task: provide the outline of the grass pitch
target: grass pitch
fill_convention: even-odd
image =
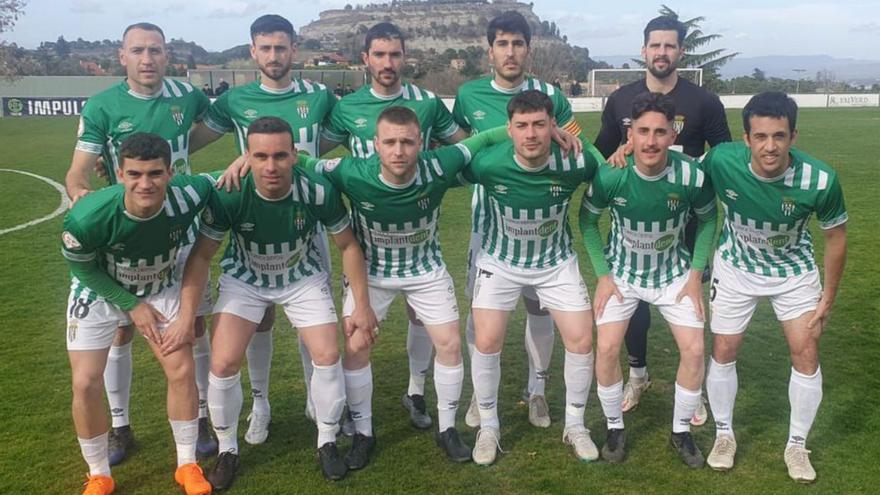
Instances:
[[[739,447],[736,469],[728,473],[686,469],[667,446],[677,352],[667,328],[656,312],[649,342],[649,364],[655,384],[636,411],[626,414],[629,456],[624,465],[580,464],[561,442],[564,393],[562,374],[563,349],[558,338],[547,392],[554,424],[546,431],[530,427],[526,407],[518,400],[526,377],[522,308],[513,317],[502,359],[503,376],[500,397],[504,454],[492,467],[450,464],[434,444],[433,434],[412,429],[399,400],[407,385],[405,311],[399,302],[392,308],[373,359],[375,387],[373,406],[378,445],[371,466],[335,484],[323,481],[314,458],[315,427],[304,417],[304,390],[294,334],[282,317],[277,321],[270,397],[274,414],[268,443],[254,448],[241,440],[242,466],[232,493],[604,493],[875,493],[880,476],[875,462],[880,452],[875,436],[880,427],[880,381],[875,369],[880,352],[877,329],[880,273],[876,247],[878,169],[880,114],[877,109],[801,110],[799,147],[831,163],[840,173],[849,212],[849,260],[833,316],[820,346],[825,396],[809,441],[819,481],[807,488],[788,480],[782,457],[787,434],[789,360],[784,338],[767,304],[762,303],[750,327],[738,363],[740,389],[734,419]],[[0,493],[79,493],[87,467],[81,458],[70,415],[70,375],[65,348],[65,306],[69,283],[59,244],[61,216],[41,224],[0,236],[0,320],[2,324],[0,417],[5,418],[0,434]],[[174,447],[164,408],[165,389],[161,371],[145,344],[136,338],[131,420],[139,446],[125,463],[113,470],[120,494],[179,493],[173,481]],[[0,167],[29,171],[63,183],[76,138],[76,120],[71,118],[0,119]],[[45,183],[21,175],[0,171],[0,231],[47,214],[59,204],[59,193]],[[469,193],[461,188],[446,195],[441,226],[444,254],[458,287],[463,318],[468,305],[463,293],[469,227]],[[234,155],[233,143],[228,137],[193,156],[195,171],[221,169]],[[604,422],[593,384],[586,420],[598,445],[604,441]],[[694,429],[698,444],[707,456],[715,436],[711,419],[706,426]],[[597,133],[599,114],[578,115],[589,137]],[[576,244],[588,286],[595,283],[579,239]],[[727,114],[736,138],[741,128],[738,110]],[[465,408],[472,389],[467,371],[462,403]],[[464,425],[461,410],[459,426],[470,444],[475,433]],[[246,399],[239,434],[243,435],[250,401]],[[814,223],[818,257],[822,252],[822,237]],[[431,379],[427,380],[429,407],[435,403]]]

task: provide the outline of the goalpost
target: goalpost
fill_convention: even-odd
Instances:
[[[644,78],[646,69],[642,68],[629,69],[594,69],[589,73],[590,96],[608,96],[619,87]],[[680,77],[683,77],[702,87],[703,80],[702,73],[704,69],[698,68],[677,68]]]

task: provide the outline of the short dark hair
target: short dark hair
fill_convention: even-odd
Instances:
[[[134,29],[138,29],[157,32],[162,36],[163,41],[165,41],[165,36],[163,31],[161,28],[154,24],[146,22],[140,22],[128,26],[124,31],[122,39],[124,40],[128,32]]]
[[[412,110],[406,107],[400,106],[391,106],[388,107],[380,113],[377,119],[377,123],[384,121],[397,125],[408,125],[412,124],[420,128],[420,123],[417,114]]]
[[[166,167],[170,167],[171,163],[171,149],[169,143],[164,139],[156,134],[143,132],[137,132],[128,137],[122,144],[119,152],[120,158],[120,168],[124,167],[125,159],[131,159],[145,161],[149,161],[157,159],[161,159]]]
[[[633,122],[647,112],[655,112],[663,114],[669,122],[673,121],[675,117],[675,104],[673,98],[662,93],[656,92],[642,92],[633,99],[632,105],[631,116]]]
[[[280,15],[272,14],[266,14],[258,18],[251,24],[250,31],[252,42],[258,34],[268,34],[278,32],[282,32],[288,35],[292,43],[296,41],[296,34],[290,21]]]
[[[669,16],[661,15],[649,21],[644,30],[644,45],[647,45],[650,33],[653,31],[676,31],[677,33],[679,48],[683,45],[687,32],[686,26],[676,18]]]
[[[743,119],[743,126],[746,134],[750,133],[750,118],[754,116],[780,118],[787,118],[790,132],[794,132],[796,128],[797,111],[798,109],[796,102],[784,92],[778,91],[767,91],[756,95],[751,98],[745,106],[742,113]]]
[[[555,117],[553,103],[549,96],[538,90],[526,90],[519,93],[510,100],[507,106],[508,120],[516,113],[529,113],[542,111],[546,111],[549,117]]]
[[[493,45],[499,31],[503,33],[522,34],[528,47],[530,45],[531,37],[531,29],[529,24],[523,15],[516,11],[507,11],[489,21],[487,29],[487,40],[490,46]]]
[[[280,118],[272,116],[257,118],[247,127],[247,135],[248,137],[254,134],[281,134],[285,133],[291,135],[291,144],[293,141],[293,135],[291,127],[286,121]]]
[[[396,40],[400,40],[402,49],[405,53],[405,37],[399,28],[395,25],[389,22],[381,22],[369,28],[365,35],[364,48],[364,53],[369,53],[372,41],[376,39]]]

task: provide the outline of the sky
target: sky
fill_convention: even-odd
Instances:
[[[624,55],[637,54],[641,45],[641,31],[663,2],[678,12],[683,19],[704,16],[703,32],[721,34],[723,38],[708,47],[740,52],[742,57],[773,55],[828,55],[840,58],[880,60],[880,0],[843,0],[835,3],[811,0],[739,0],[735,2],[716,0],[628,0],[624,13],[619,12],[620,1],[534,0],[534,11],[543,20],[554,21],[572,44],[588,47],[592,55]],[[0,34],[1,39],[32,49],[44,40],[53,40],[62,35],[69,40],[81,37],[88,40],[119,39],[124,26],[139,21],[154,22],[163,28],[169,38],[181,38],[196,42],[209,50],[220,50],[248,42],[248,28],[253,19],[264,13],[277,13],[291,19],[296,29],[318,18],[319,12],[357,2],[342,0],[128,0],[28,0],[24,15],[11,31]]]

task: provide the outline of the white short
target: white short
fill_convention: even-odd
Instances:
[[[768,297],[778,320],[783,321],[791,320],[817,308],[822,289],[818,269],[791,277],[770,277],[751,273],[736,268],[716,254],[713,264],[712,284],[710,291],[711,322],[710,326],[713,333],[724,334],[738,334],[744,332],[754,312],[760,297]]]
[[[402,293],[420,321],[428,325],[438,325],[459,320],[458,308],[453,280],[445,267],[417,277],[395,278],[370,277],[368,281],[369,296],[372,308],[378,320],[384,320],[397,294]],[[351,315],[355,307],[354,299],[346,281],[344,281],[343,304],[343,315],[347,317]]]
[[[473,299],[473,290],[477,272],[476,261],[480,254],[482,249],[482,234],[474,232],[471,233],[468,255],[467,284],[465,294],[469,299]],[[527,286],[522,288],[522,296],[533,301],[538,301],[538,296],[533,286]]]
[[[67,314],[67,351],[80,351],[105,349],[110,347],[114,339],[117,328],[131,325],[131,320],[126,312],[117,306],[102,299],[89,302],[82,298],[75,300],[71,291],[68,299]],[[139,298],[139,301],[148,303],[161,313],[169,323],[176,318],[179,310],[180,288],[178,283],[162,290],[158,293],[150,296]],[[160,331],[164,330],[166,324],[160,324]]]
[[[208,276],[206,280],[202,298],[196,311],[196,316],[202,316],[211,315],[213,304],[211,293],[210,282],[211,279],[209,270]],[[175,263],[175,280],[179,285],[182,281],[186,262],[194,244],[190,244],[180,248]]]
[[[676,304],[675,299],[687,282],[688,275],[686,274],[672,281],[672,283],[662,288],[643,288],[635,286],[615,277],[614,281],[618,289],[624,297],[623,302],[619,302],[617,296],[612,296],[606,304],[602,317],[596,319],[597,326],[609,323],[627,320],[632,316],[641,300],[656,307],[668,323],[703,330],[704,322],[699,320],[696,313],[696,307],[691,299],[686,297]]]
[[[213,312],[233,314],[256,324],[261,322],[267,309],[275,304],[281,304],[289,320],[294,328],[303,328],[330,323],[336,323],[338,320],[327,274],[319,273],[298,281],[290,286],[276,288],[256,287],[224,273],[220,276],[218,297]]]
[[[528,287],[534,290],[542,308],[564,311],[582,311],[591,309],[588,292],[580,272],[577,258],[573,256],[559,265],[548,269],[518,269],[502,264],[487,254],[481,253],[476,261],[477,273],[471,307],[509,311],[514,309],[524,289]]]

